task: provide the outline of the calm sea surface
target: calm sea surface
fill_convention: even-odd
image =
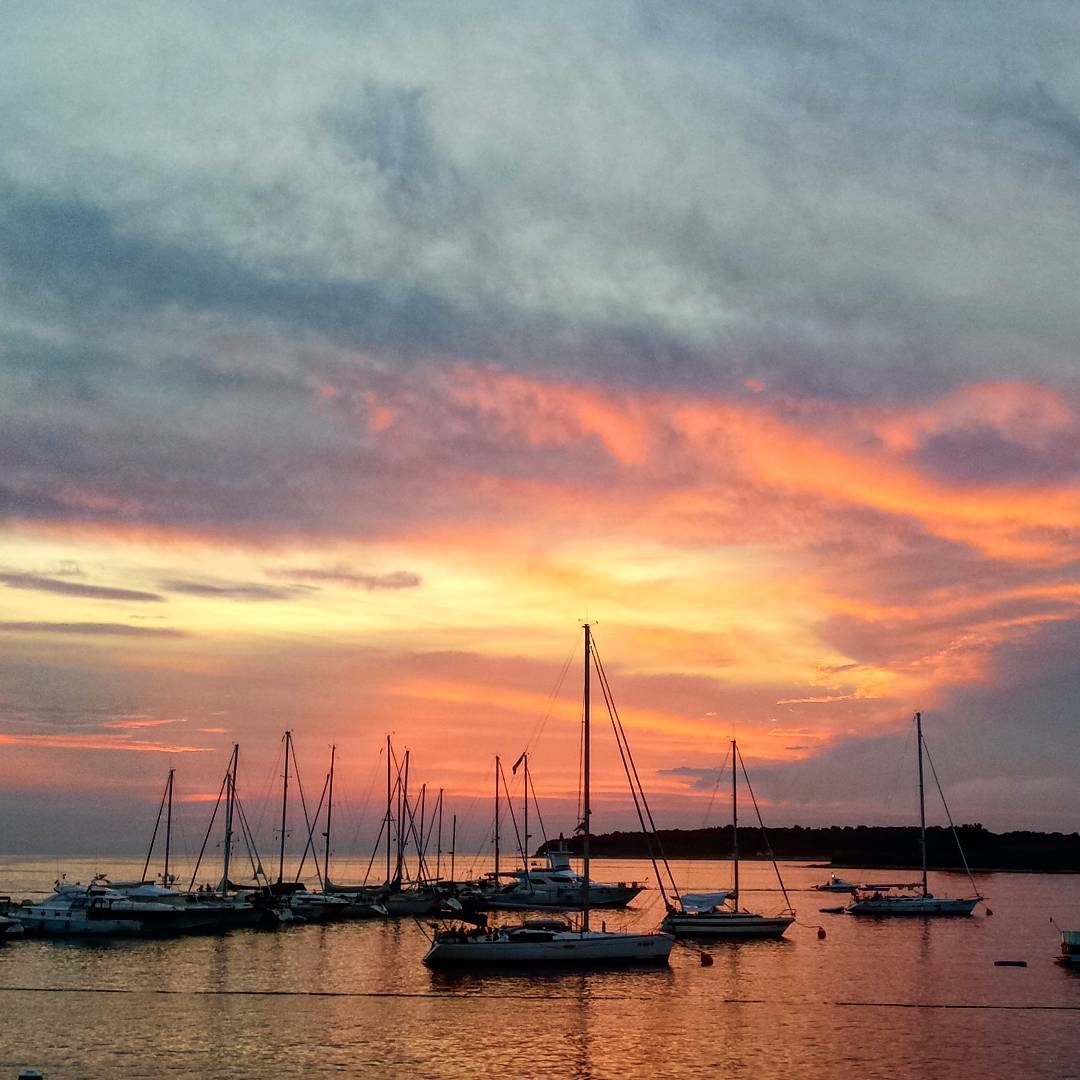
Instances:
[[[698,948],[676,945],[669,970],[562,974],[447,976],[423,968],[424,930],[412,921],[315,924],[274,932],[236,931],[224,935],[90,944],[29,939],[0,947],[0,1080],[32,1065],[52,1080],[69,1077],[473,1076],[589,1078],[736,1076],[835,1080],[839,1077],[1080,1077],[1080,978],[1052,962],[1060,940],[1050,920],[1080,929],[1080,877],[1041,875],[979,875],[993,914],[958,920],[866,921],[818,912],[844,899],[806,891],[828,871],[787,863],[783,871],[800,919],[784,941],[709,945],[714,965],[702,966]],[[57,859],[0,858],[0,891],[19,897],[47,891],[57,873]],[[768,913],[782,905],[769,864],[745,864],[746,902]],[[646,893],[630,912],[605,915],[609,929],[657,925],[662,913],[655,893]],[[727,864],[677,863],[680,885],[700,889],[727,884]],[[70,881],[104,868],[117,879],[138,876],[142,862],[63,860]],[[593,877],[613,881],[649,876],[647,863],[595,862]],[[933,891],[962,895],[966,881],[953,875],[934,874]],[[1027,960],[1027,968],[995,968],[998,959]],[[882,879],[882,871],[844,873],[853,878]]]

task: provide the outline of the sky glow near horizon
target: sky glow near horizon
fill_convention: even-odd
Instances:
[[[0,556],[0,806],[8,851],[137,851],[171,763],[195,833],[236,741],[255,802],[270,797],[283,729],[293,729],[307,787],[320,787],[331,741],[341,753],[340,792],[366,838],[387,730],[481,841],[495,753],[509,764],[528,743],[548,826],[570,832],[577,798],[581,619],[589,618],[661,826],[701,826],[728,740],[735,732],[773,824],[913,821],[911,714],[919,707],[956,817],[998,828],[1076,829],[1080,670],[1080,304],[1080,79],[1072,53],[1080,16],[1065,4],[1013,6],[716,4],[472,5],[178,5],[168,11],[13,4],[0,58]],[[632,824],[613,748],[597,732],[597,831]]]

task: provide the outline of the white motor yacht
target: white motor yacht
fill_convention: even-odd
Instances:
[[[218,913],[200,905],[178,906],[147,900],[134,899],[100,883],[86,885],[57,883],[55,893],[37,904],[25,904],[12,912],[28,933],[52,935],[144,935],[178,933],[211,928],[217,925]]]
[[[477,906],[480,910],[576,910],[581,908],[585,878],[571,867],[569,847],[564,843],[549,847],[542,861],[534,860],[528,870],[519,869],[501,874],[512,879],[508,884],[485,889]],[[624,908],[647,887],[644,883],[634,882],[604,883],[590,880],[588,885],[589,907],[596,909],[611,909]]]

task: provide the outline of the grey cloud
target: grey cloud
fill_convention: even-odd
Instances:
[[[119,636],[173,638],[187,636],[186,632],[171,628],[153,628],[117,623],[97,622],[1,621],[0,631],[12,633],[100,636]]]
[[[194,596],[237,600],[242,601],[273,601],[293,599],[309,592],[311,588],[303,586],[290,587],[269,585],[260,583],[229,583],[225,584],[194,580],[170,579],[161,582],[161,586],[168,591]]]
[[[720,385],[745,373],[766,374],[775,387],[868,396],[952,383],[977,371],[1067,371],[1057,358],[1079,324],[1065,282],[1071,273],[1068,242],[1046,249],[999,211],[1014,193],[1053,214],[1067,186],[1052,179],[1033,193],[996,119],[972,104],[1001,96],[998,112],[1070,147],[1075,141],[1076,103],[1066,78],[1069,16],[1030,18],[1003,4],[974,19],[927,3],[894,15],[856,3],[843,20],[778,4],[683,5],[655,17],[644,6],[606,5],[564,19],[512,4],[501,19],[480,21],[408,3],[400,12],[301,9],[266,33],[197,4],[184,9],[179,23],[28,20],[8,66],[19,95],[8,102],[8,143],[24,149],[10,164],[7,288],[22,312],[46,310],[46,291],[61,301],[49,318],[60,320],[161,318],[172,308],[273,322],[299,340],[315,335],[403,360],[466,355],[547,370],[589,369],[621,381]],[[67,37],[96,41],[147,93],[120,96],[98,70],[76,64],[61,77],[33,59]],[[1003,87],[993,55],[1007,34],[1018,71]],[[149,61],[179,31],[194,47],[171,55],[167,72]],[[147,113],[173,116],[167,140],[147,139]],[[220,60],[223,74],[210,93],[197,75]],[[1016,291],[1001,283],[1023,278],[1037,264],[1040,284]],[[438,49],[402,31],[422,19]],[[20,102],[46,98],[30,124]],[[297,64],[286,71],[277,62],[284,44]]]
[[[161,602],[164,598],[157,593],[121,588],[90,585],[63,579],[54,578],[28,573],[14,573],[0,572],[0,584],[16,589],[48,592],[64,595],[95,599],[141,602]]]
[[[334,568],[296,568],[278,572],[279,576],[296,580],[352,586],[369,590],[398,590],[418,587],[423,583],[420,574],[402,570],[379,574],[352,571],[345,567]]]

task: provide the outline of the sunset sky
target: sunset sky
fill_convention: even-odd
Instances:
[[[728,740],[736,733],[771,823],[915,822],[912,712],[920,710],[956,820],[1074,832],[1080,821],[1080,70],[1075,61],[1080,15],[1070,4],[696,3],[354,3],[4,4],[0,94],[0,851],[137,852],[147,837],[168,767],[175,767],[186,837],[198,845],[233,742],[240,742],[242,790],[257,818],[278,781],[281,732],[292,728],[309,798],[320,790],[332,741],[339,746],[344,848],[372,835],[385,733],[412,751],[413,777],[445,792],[472,847],[482,842],[495,753],[511,762],[528,744],[548,827],[573,828],[578,779],[581,622],[589,618],[661,826],[725,822],[708,804]],[[612,743],[597,712],[597,832],[632,822]]]

